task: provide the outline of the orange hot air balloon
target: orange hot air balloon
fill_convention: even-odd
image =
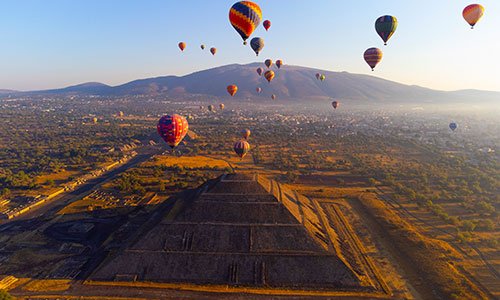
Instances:
[[[268,30],[271,26],[271,21],[269,20],[265,20],[263,23],[263,25],[266,31],[268,31]]]
[[[227,90],[230,95],[233,96],[237,93],[238,89],[239,88],[235,85],[229,85],[228,87],[227,85]]]
[[[276,95],[274,94],[272,94],[271,97],[272,100],[275,100],[276,99]]]
[[[257,93],[261,93],[262,92],[262,88],[258,87],[256,89]]]
[[[283,61],[280,59],[281,60],[277,60],[276,63],[277,68],[280,69],[283,64]]]
[[[224,110],[225,106],[222,102],[220,105],[219,103],[219,108],[222,110]]]
[[[463,13],[463,18],[471,25],[471,29],[473,29],[476,24],[481,18],[483,15],[485,10],[483,6],[479,4],[471,4],[464,8]]]
[[[211,50],[209,51],[213,54],[211,55],[215,55],[217,51],[218,50],[214,47],[213,47],[209,49]]]
[[[266,59],[265,62],[265,66],[266,64],[267,68],[270,68],[272,66],[273,62],[271,59]]]
[[[179,47],[181,51],[185,51],[184,50],[186,47],[186,43],[185,42],[181,42],[178,44],[178,48]]]
[[[260,67],[258,68],[256,69],[258,70],[256,70],[259,76],[261,76],[264,70]]]
[[[368,65],[371,67],[372,71],[374,71],[374,69],[381,60],[382,60],[383,54],[381,50],[377,48],[368,48],[364,53],[364,58]]]
[[[244,139],[248,140],[249,136],[251,135],[251,131],[249,129],[245,129],[241,131],[241,134]]]
[[[229,12],[229,19],[231,24],[241,37],[246,45],[246,40],[249,38],[260,23],[262,18],[262,12],[259,6],[255,3],[251,1],[239,1],[232,6]]]
[[[269,70],[265,72],[264,76],[269,83],[272,81],[275,76],[275,75],[274,71],[270,70]]]
[[[236,154],[241,158],[242,158],[249,152],[250,148],[250,146],[248,142],[244,140],[242,140],[240,141],[235,143],[233,148]]]

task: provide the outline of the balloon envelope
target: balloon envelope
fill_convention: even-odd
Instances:
[[[326,79],[326,76],[323,74],[320,75],[320,80],[323,81]]]
[[[185,42],[181,42],[178,44],[178,48],[179,47],[181,51],[185,51],[184,50],[186,47],[186,43]]]
[[[364,53],[364,59],[371,68],[373,72],[374,69],[381,60],[382,60],[383,54],[381,50],[377,48],[368,48]]]
[[[335,110],[337,108],[339,104],[338,101],[334,101],[333,100],[332,105]]]
[[[464,9],[462,14],[464,19],[468,22],[471,27],[472,28],[473,28],[483,15],[485,10],[483,6],[479,4],[471,4],[464,8]]]
[[[256,69],[257,72],[259,76],[261,76],[264,70],[260,67]]]
[[[258,87],[256,89],[257,93],[261,93],[262,92],[262,88]]]
[[[271,21],[269,20],[265,20],[263,23],[263,25],[266,31],[268,31],[268,30],[271,26]]]
[[[274,71],[270,70],[269,70],[265,72],[264,76],[269,83],[272,81],[275,76],[275,75]]]
[[[220,105],[219,103],[219,107],[222,111],[225,107],[225,106],[222,102]]]
[[[378,18],[375,23],[375,28],[378,34],[382,39],[383,40],[385,45],[387,45],[387,42],[391,37],[394,33],[397,28],[398,22],[396,18],[392,16],[386,15]]]
[[[449,124],[449,128],[453,131],[455,131],[458,127],[457,123],[453,122]]]
[[[250,148],[249,142],[242,140],[237,142],[234,145],[234,150],[237,155],[242,158],[249,152]]]
[[[217,51],[218,50],[214,47],[210,48],[210,51],[212,55],[215,55]]]
[[[276,63],[277,68],[280,69],[283,64],[283,61],[280,59],[281,60],[277,60]]]
[[[231,8],[229,12],[229,18],[230,22],[233,27],[239,34],[242,38],[245,45],[248,38],[249,38],[260,23],[262,18],[262,12],[259,6],[255,3],[251,1],[241,1],[234,4]]]
[[[188,131],[188,123],[186,119],[179,115],[175,114],[171,116],[167,115],[163,116],[159,121],[157,125],[157,129],[158,133],[167,144],[172,148],[176,147],[184,138]]]
[[[212,105],[209,105],[208,108],[209,111],[213,112],[215,109],[216,108]]]
[[[266,64],[267,68],[270,68],[272,66],[273,62],[271,59],[266,59],[265,62],[265,66]]]
[[[227,85],[227,90],[230,95],[233,96],[235,95],[238,89],[239,88],[235,85],[229,85],[228,87]]]
[[[272,94],[271,97],[272,100],[275,100],[276,99],[276,95],[274,94]]]
[[[251,134],[251,131],[248,129],[244,129],[241,131],[241,135],[244,139],[248,139]]]
[[[256,54],[256,56],[258,56],[260,51],[264,48],[264,41],[262,38],[256,37],[252,39],[250,43],[251,48],[253,49]]]
[[[200,45],[200,47],[203,51],[205,49],[205,45],[201,44],[203,45]]]

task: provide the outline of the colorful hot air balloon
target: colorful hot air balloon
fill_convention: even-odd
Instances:
[[[188,131],[188,123],[186,119],[179,115],[175,114],[171,116],[167,115],[162,117],[159,121],[157,126],[157,130],[159,134],[166,143],[172,148],[176,147],[184,138]]]
[[[200,48],[203,50],[205,49],[205,45],[203,44],[199,46],[201,47]]]
[[[316,73],[315,76],[317,80],[320,80],[321,74],[320,73]]]
[[[243,140],[236,142],[234,145],[234,150],[239,157],[242,158],[249,152],[250,148],[250,146],[248,142],[244,140]]]
[[[276,63],[277,68],[280,69],[283,64],[282,60],[280,59],[281,60],[277,60]]]
[[[239,33],[243,40],[246,46],[246,40],[249,38],[260,23],[262,18],[262,13],[260,7],[256,3],[249,1],[241,1],[234,4],[231,8],[229,12],[229,19],[231,24],[238,33]]]
[[[374,71],[374,69],[377,65],[382,59],[383,54],[381,50],[377,48],[368,48],[364,53],[364,58],[368,65],[371,67],[372,71]]]
[[[264,76],[269,83],[272,81],[275,76],[275,75],[274,71],[270,70],[269,70],[265,72]]]
[[[251,134],[251,131],[248,129],[244,129],[241,131],[241,135],[245,140],[249,140],[248,139]]]
[[[219,103],[219,108],[222,110],[224,110],[225,106],[222,102],[220,105]]]
[[[217,51],[218,50],[214,47],[210,48],[210,51],[212,55],[215,55]]]
[[[264,48],[264,41],[263,39],[259,37],[256,37],[252,39],[250,43],[251,48],[253,49],[256,54],[256,56],[258,56],[260,51]]]
[[[268,31],[268,30],[271,26],[271,21],[269,20],[265,20],[263,23],[263,25],[266,31]]]
[[[455,131],[458,127],[457,123],[453,122],[449,124],[449,128],[453,131]]]
[[[208,105],[208,110],[211,112],[215,111],[215,109],[214,105]]]
[[[480,20],[483,15],[485,10],[483,6],[479,4],[471,4],[464,8],[463,13],[463,18],[471,25],[471,29],[473,29],[476,23]]]
[[[336,109],[337,109],[338,105],[339,105],[338,101],[333,101],[332,104],[333,108]]]
[[[320,80],[323,81],[326,79],[326,76],[323,74],[320,75]]]
[[[271,59],[266,59],[265,62],[265,66],[266,64],[267,68],[270,68],[272,66],[273,62]]]
[[[396,30],[397,28],[398,22],[396,18],[392,16],[386,15],[378,18],[375,23],[375,28],[378,34],[382,39],[384,41],[384,45],[387,45],[387,41],[389,40]]]
[[[256,69],[257,72],[259,76],[261,76],[264,70],[260,67]]]
[[[185,51],[184,50],[186,47],[186,43],[185,42],[181,42],[178,44],[178,48],[179,47],[181,51]]]
[[[235,95],[238,89],[239,88],[235,85],[229,85],[228,87],[227,85],[227,90],[230,95],[233,96]]]
[[[276,95],[274,94],[272,94],[271,97],[272,100],[275,100],[276,99]]]
[[[261,93],[262,92],[262,88],[258,87],[256,89],[257,93]]]

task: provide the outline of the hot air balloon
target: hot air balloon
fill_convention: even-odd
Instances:
[[[276,63],[277,68],[280,69],[283,64],[282,60],[280,59],[281,60],[277,60]]]
[[[483,6],[479,4],[471,4],[464,8],[463,13],[462,13],[465,20],[471,25],[471,29],[473,29],[476,24],[481,18],[483,15],[485,10]]]
[[[320,73],[316,73],[315,75],[317,80],[320,80],[321,74]]]
[[[273,62],[271,59],[266,59],[265,62],[265,66],[266,64],[267,68],[270,68],[272,66]]]
[[[211,112],[215,111],[215,109],[214,105],[208,105],[208,110]]]
[[[263,23],[263,25],[266,31],[268,31],[268,30],[271,26],[271,21],[269,20],[265,20]]]
[[[338,105],[339,105],[338,101],[333,101],[332,104],[333,108],[336,109],[337,109]]]
[[[263,39],[259,37],[256,37],[252,39],[250,43],[251,48],[253,49],[256,54],[257,57],[259,53],[264,47],[264,41]]]
[[[271,97],[272,100],[275,100],[276,99],[276,95],[274,94],[272,94]]]
[[[209,51],[213,54],[211,55],[215,55],[217,51],[218,50],[214,47],[213,47],[209,49],[211,50]]]
[[[225,106],[222,102],[220,105],[219,103],[219,108],[222,110],[224,110]]]
[[[124,115],[123,111],[119,111],[118,115],[119,117],[123,117]]]
[[[251,131],[248,129],[244,129],[241,131],[241,135],[245,140],[249,140],[248,139],[251,134]]]
[[[229,19],[231,24],[238,33],[239,33],[243,40],[246,46],[246,40],[249,38],[260,23],[262,18],[262,13],[260,7],[256,3],[249,1],[241,1],[234,4],[231,8],[229,12]]]
[[[172,148],[176,147],[184,138],[188,131],[188,123],[186,119],[179,115],[175,114],[171,116],[167,115],[163,116],[159,121],[157,126],[157,130],[159,134],[166,143]]]
[[[457,123],[453,122],[449,124],[449,128],[453,131],[455,131],[458,127]]]
[[[229,85],[228,87],[227,85],[227,90],[230,95],[233,96],[235,95],[238,89],[239,88],[235,85]]]
[[[98,118],[94,117],[92,120],[94,124],[97,124],[98,120]]]
[[[275,75],[274,71],[270,70],[269,70],[265,72],[264,76],[269,83],[272,81],[275,76]]]
[[[377,65],[382,59],[383,54],[381,50],[377,48],[368,48],[364,53],[364,58],[368,65],[371,67],[372,71],[374,71],[374,69]]]
[[[397,19],[392,16],[386,15],[378,18],[375,23],[375,28],[378,34],[382,39],[384,41],[384,45],[387,45],[387,42],[391,37],[394,33],[397,27],[398,23]]]
[[[204,107],[200,105],[199,107],[201,111],[202,109],[203,111]]]
[[[250,146],[248,142],[244,140],[243,140],[236,142],[234,145],[234,150],[237,155],[241,158],[242,158],[249,152],[250,148]]]
[[[257,93],[261,93],[262,92],[262,88],[258,87],[256,89]]]
[[[200,48],[203,50],[205,49],[205,45],[203,44],[199,46],[201,47]]]
[[[184,50],[186,47],[186,43],[185,42],[181,42],[178,44],[178,48],[179,47],[181,51],[185,51]]]
[[[259,76],[261,76],[264,70],[260,67],[256,69],[257,72]]]
[[[326,76],[323,74],[320,75],[320,80],[323,81],[326,79]]]

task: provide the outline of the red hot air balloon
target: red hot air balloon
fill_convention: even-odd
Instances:
[[[271,97],[272,100],[276,100],[276,95],[274,94],[272,94]]]
[[[276,63],[277,68],[280,69],[283,64],[283,61],[280,59],[281,60],[277,60]]]
[[[368,65],[371,67],[372,71],[374,71],[374,69],[381,60],[382,60],[383,54],[381,50],[377,48],[368,48],[364,53],[364,58]]]
[[[271,26],[271,21],[269,20],[265,20],[263,23],[263,25],[266,31],[268,31],[268,30]]]
[[[184,50],[186,47],[186,43],[184,42],[180,42],[178,45],[178,46],[181,51],[185,51]]]
[[[243,40],[246,46],[246,40],[249,38],[260,23],[262,18],[262,12],[260,8],[256,3],[249,1],[241,1],[234,4],[231,8],[229,12],[229,19],[231,24],[235,30],[239,33]]]
[[[264,70],[260,67],[256,69],[257,72],[259,76],[261,76]]]
[[[215,55],[217,51],[218,50],[214,47],[210,48],[210,51],[212,55]]]
[[[250,148],[250,146],[248,142],[244,140],[240,140],[242,141],[239,141],[234,144],[234,148],[233,148],[236,154],[241,158],[242,158],[249,152]]]
[[[274,71],[270,70],[269,70],[265,72],[264,76],[269,83],[272,81],[275,76],[275,75]]]
[[[479,4],[471,4],[464,8],[463,13],[463,18],[468,22],[471,27],[472,30],[476,24],[481,18],[483,15],[485,10],[483,6]]]
[[[257,93],[261,93],[262,92],[262,88],[258,87],[257,86],[256,91]]]
[[[233,96],[235,95],[238,89],[239,88],[235,85],[229,85],[228,87],[227,85],[227,90],[230,95]]]
[[[339,105],[338,101],[333,101],[332,104],[333,108],[336,109],[337,109],[338,105]]]
[[[267,68],[270,68],[272,66],[273,62],[271,59],[266,59],[265,62],[265,66],[266,64]]]
[[[241,131],[241,135],[245,140],[249,140],[248,139],[251,134],[251,131],[249,129],[245,129]]]
[[[172,148],[176,147],[184,138],[188,131],[188,123],[186,119],[179,115],[175,114],[171,116],[167,115],[163,116],[159,121],[157,125],[157,129],[158,133],[167,144]]]

